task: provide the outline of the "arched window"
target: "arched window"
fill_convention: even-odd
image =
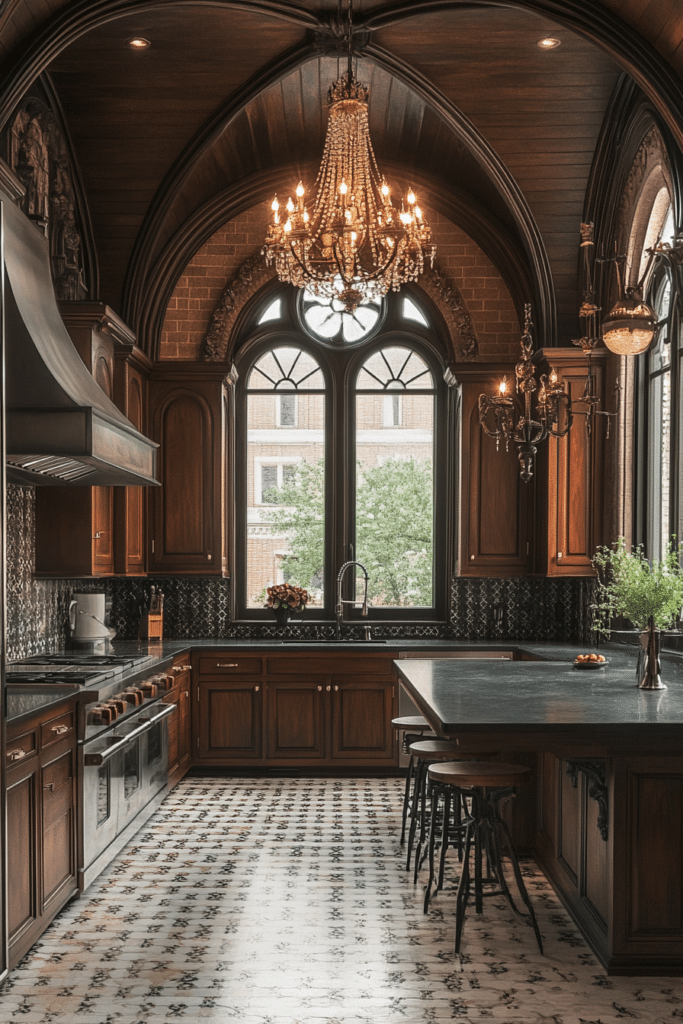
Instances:
[[[236,395],[234,504],[237,542],[233,595],[235,618],[272,620],[272,613],[264,608],[267,586],[287,581],[305,588],[311,596],[305,619],[331,621],[335,615],[337,573],[344,561],[361,561],[369,574],[370,621],[445,621],[447,617],[448,557],[446,497],[454,475],[448,461],[455,448],[446,437],[445,347],[434,310],[417,293],[394,295],[347,312],[340,303],[278,285],[259,298],[245,318],[235,360],[239,374]],[[344,584],[344,598],[353,598],[357,575],[349,571]],[[360,610],[345,606],[345,619],[360,618]]]
[[[673,535],[680,533],[679,519],[683,510],[672,482],[677,478],[676,461],[678,457],[678,446],[675,442],[676,418],[673,398],[678,389],[673,375],[679,376],[681,363],[681,344],[676,340],[680,333],[675,324],[670,336],[666,324],[660,328],[655,342],[647,353],[642,370],[639,400],[640,410],[640,457],[636,490],[637,498],[636,519],[638,540],[643,543],[648,556],[661,559],[668,549]],[[659,241],[672,243],[674,232],[673,213],[667,193],[660,193],[652,209],[646,241],[648,247]],[[668,321],[671,301],[671,281],[666,268],[661,263],[646,285],[645,298],[656,312],[659,321]]]

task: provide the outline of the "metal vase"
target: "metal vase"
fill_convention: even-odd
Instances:
[[[643,668],[638,687],[643,690],[660,690],[667,689],[666,685],[662,683],[661,676],[660,650],[662,631],[655,628],[654,621],[651,616],[648,621],[648,627],[640,636],[640,644],[644,651]]]

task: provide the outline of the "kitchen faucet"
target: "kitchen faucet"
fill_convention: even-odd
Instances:
[[[341,640],[341,629],[343,621],[343,605],[348,604],[354,606],[358,606],[361,602],[353,600],[344,600],[342,597],[342,588],[343,578],[346,571],[350,566],[357,566],[363,571],[364,577],[364,595],[362,603],[362,614],[365,617],[368,613],[368,607],[367,598],[369,577],[364,565],[358,561],[347,561],[341,567],[338,573],[337,580],[336,628],[336,639]]]

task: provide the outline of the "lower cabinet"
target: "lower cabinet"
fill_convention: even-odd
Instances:
[[[175,660],[171,669],[175,682],[173,688],[166,693],[162,703],[176,705],[176,712],[168,717],[168,782],[170,789],[177,784],[191,766],[192,750],[191,699],[191,665],[189,655],[184,655]]]
[[[345,656],[344,672],[340,674],[335,657],[295,655],[232,657],[203,652],[195,657],[194,709],[196,725],[195,763],[221,765],[260,765],[375,766],[396,767],[397,747],[390,721],[395,713],[397,686],[390,656]]]
[[[8,913],[9,967],[15,966],[67,901],[78,893],[76,841],[76,789],[77,767],[76,740],[76,706],[54,715],[38,717],[15,727],[9,722],[6,748]]]

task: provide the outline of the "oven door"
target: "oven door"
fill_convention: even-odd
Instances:
[[[139,828],[146,820],[141,813],[154,797],[165,789],[167,782],[168,758],[167,717],[175,711],[175,706],[158,703],[147,707],[138,714],[84,744],[83,752],[83,873],[91,882],[95,863],[101,871],[108,861],[105,855],[108,849],[114,857],[121,846],[116,842],[140,815]]]

